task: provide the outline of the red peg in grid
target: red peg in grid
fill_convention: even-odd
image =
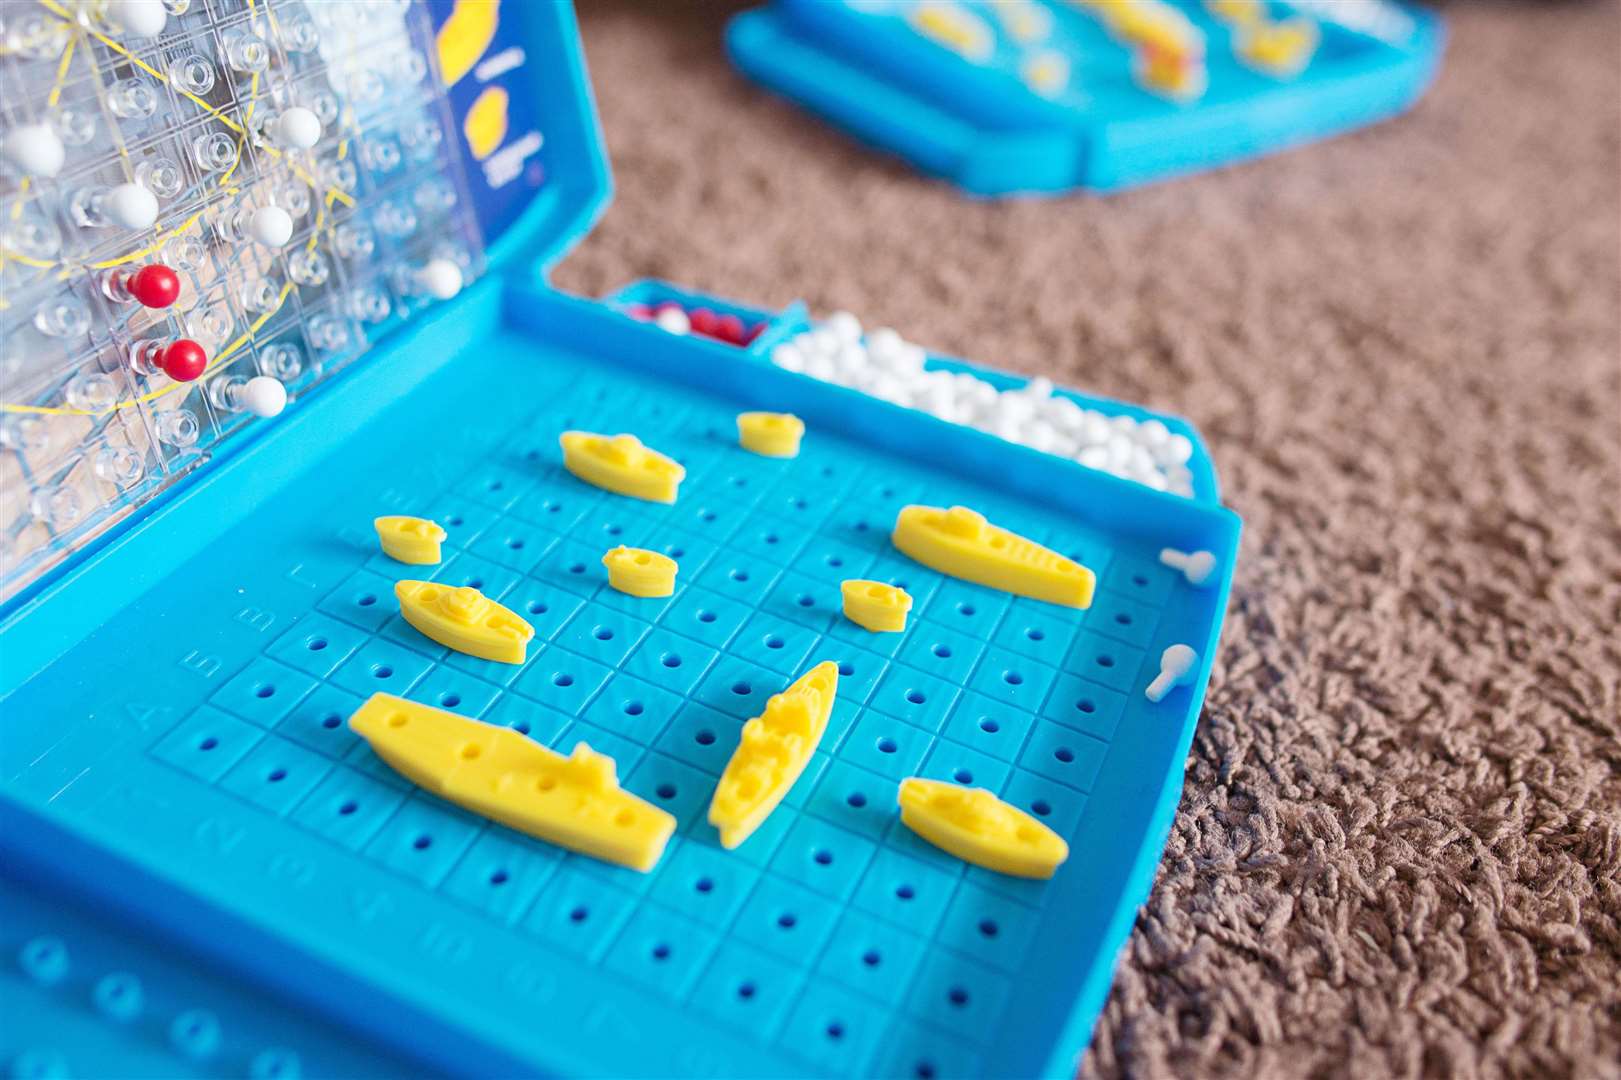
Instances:
[[[179,277],[173,270],[160,264],[151,264],[132,271],[110,271],[103,280],[103,291],[108,298],[120,303],[137,302],[148,308],[167,308],[177,299],[181,286]]]
[[[208,358],[204,348],[193,340],[182,338],[167,342],[155,338],[136,342],[131,351],[133,365],[141,374],[150,375],[163,374],[178,382],[188,382],[196,379],[206,370]]]

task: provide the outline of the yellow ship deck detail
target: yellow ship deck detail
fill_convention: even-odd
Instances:
[[[383,552],[397,561],[412,565],[438,564],[441,558],[441,545],[447,535],[444,529],[431,520],[401,515],[376,517],[374,524]]]
[[[560,436],[565,468],[579,479],[613,493],[654,502],[675,503],[679,485],[685,476],[685,469],[678,462],[646,446],[633,434],[608,436],[578,431],[567,431]]]
[[[989,523],[982,515],[965,507],[940,508],[914,505],[901,509],[891,538],[896,548],[921,564],[953,577],[1035,599],[1078,608],[1090,607],[1095,587],[1095,575],[1089,569],[1041,545]]]
[[[675,560],[658,552],[621,545],[607,551],[602,560],[608,572],[609,585],[618,591],[633,596],[643,598],[667,597],[673,594],[678,565]]]
[[[613,759],[593,751],[582,741],[567,758],[508,728],[479,721],[379,692],[350,717],[349,724],[386,763],[421,787],[453,803],[519,831],[569,849],[645,872],[657,864],[676,825],[673,815],[619,788]]]
[[[899,632],[904,630],[908,614],[913,604],[912,597],[901,588],[881,582],[862,579],[849,579],[840,583],[843,611],[846,618],[867,630],[875,632]]]
[[[503,663],[520,664],[524,662],[527,644],[535,634],[531,625],[507,608],[483,596],[478,589],[469,586],[453,587],[430,581],[402,580],[394,586],[403,617],[415,628],[434,641],[468,655]]]
[[[798,455],[805,428],[803,421],[790,413],[747,412],[737,415],[740,445],[744,449],[762,456],[777,458],[792,458]]]
[[[719,829],[721,845],[730,850],[743,842],[768,818],[801,775],[824,734],[837,693],[839,667],[832,661],[821,662],[781,693],[770,697],[762,714],[751,719],[743,726],[740,744],[729,761],[717,785],[708,814],[708,821]]]
[[[963,860],[1006,874],[1030,878],[1049,878],[1069,854],[1066,842],[1045,824],[983,789],[971,789],[947,782],[914,777],[903,780],[897,793],[903,823],[924,839]]]

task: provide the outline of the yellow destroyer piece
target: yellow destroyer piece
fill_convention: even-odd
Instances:
[[[646,872],[657,863],[676,825],[673,815],[619,788],[612,759],[579,742],[566,758],[510,728],[485,723],[379,692],[350,717],[349,724],[387,764],[420,786],[453,803],[522,832],[581,853]]]
[[[399,562],[414,565],[437,564],[441,559],[441,545],[447,535],[444,529],[431,520],[408,516],[398,515],[377,517],[374,523],[383,552]]]
[[[1090,606],[1095,588],[1095,576],[1091,570],[1041,545],[989,523],[981,514],[960,505],[947,509],[912,504],[900,510],[891,540],[907,556],[944,574],[1022,596],[1083,609]]]
[[[1029,878],[1050,878],[1057,867],[1069,857],[1068,845],[1058,834],[1038,820],[981,788],[968,789],[948,782],[911,777],[902,781],[897,796],[903,823],[928,842],[964,860],[1004,874]]]
[[[731,850],[743,842],[765,821],[802,774],[824,734],[837,693],[838,665],[824,660],[781,693],[770,697],[762,714],[749,720],[743,727],[740,740],[717,785],[708,814],[708,821],[719,829],[721,846]]]
[[[788,413],[746,412],[737,416],[740,444],[746,450],[762,456],[777,458],[792,458],[798,455],[805,425],[798,417]]]
[[[601,560],[607,569],[610,587],[628,595],[644,598],[666,597],[673,594],[678,565],[675,560],[658,552],[621,545],[608,551]]]
[[[531,625],[507,608],[483,596],[479,590],[470,586],[454,587],[427,581],[404,580],[396,583],[395,590],[405,620],[429,638],[459,652],[484,659],[511,664],[524,663],[527,644],[535,634]]]
[[[882,582],[860,579],[851,579],[841,582],[842,609],[846,618],[867,630],[875,632],[899,632],[904,630],[907,617],[913,602],[912,597],[902,589]]]
[[[609,436],[579,431],[567,431],[560,436],[565,468],[579,479],[613,493],[654,502],[675,503],[679,485],[685,476],[685,469],[674,460],[642,444],[636,436],[629,434]]]

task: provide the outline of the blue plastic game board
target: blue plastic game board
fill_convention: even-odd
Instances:
[[[770,365],[763,352],[804,321],[792,308],[746,349],[674,334],[548,287],[539,273],[585,230],[608,190],[571,12],[546,4],[502,25],[491,50],[518,43],[534,58],[517,81],[546,132],[545,179],[522,210],[480,199],[493,273],[423,319],[397,327],[365,356],[0,611],[0,826],[7,963],[0,1057],[16,1075],[347,1075],[430,1070],[458,1075],[827,1076],[1069,1075],[1082,1051],[1169,830],[1227,599],[1240,522],[1219,503],[1209,459],[1184,421],[1163,422],[1195,439],[1194,498],[1175,497]],[[674,813],[679,829],[653,873],[639,875],[536,842],[412,789],[343,724],[378,689],[507,726],[564,751],[581,739],[614,757],[626,788]],[[744,720],[809,663],[840,663],[840,698],[821,750],[780,809],[735,852],[720,849],[703,811]],[[906,560],[887,541],[899,506],[962,503],[1093,568],[1098,599],[1082,613],[959,583]],[[479,587],[536,626],[528,662],[515,668],[447,652],[403,623],[390,597],[401,567],[379,553],[369,522],[383,512],[431,516],[451,534],[434,579]],[[1050,883],[1015,879],[961,864],[898,824],[895,785],[911,774],[989,788],[1062,832],[1072,854]],[[633,432],[689,469],[673,507],[622,499],[583,485],[561,469],[557,435],[566,428]],[[906,633],[873,636],[839,616],[838,581],[858,575],[903,584],[916,601]],[[659,548],[680,563],[676,594],[637,601],[605,588],[601,552],[621,542]],[[766,460],[736,447],[735,414],[753,408],[792,409],[809,427],[798,459]],[[1142,692],[1169,643],[1198,649],[1197,677],[1154,704]],[[1162,547],[1215,554],[1214,585],[1197,590],[1157,560]],[[644,282],[624,294],[642,301],[681,294]],[[1117,403],[1076,397],[1103,411],[1150,415]]]
[[[1248,17],[1303,26],[1316,45],[1303,69],[1275,71],[1244,62],[1237,16],[1245,0],[1079,0],[775,0],[771,5],[736,17],[728,29],[729,54],[744,73],[853,134],[977,195],[997,195],[1085,189],[1106,192],[1245,159],[1375,122],[1407,108],[1424,91],[1439,61],[1444,33],[1436,16],[1395,0],[1258,0]],[[1139,78],[1139,58],[1109,20],[1134,5],[1165,7],[1170,21],[1183,25],[1199,59],[1199,77],[1185,94],[1162,93]]]

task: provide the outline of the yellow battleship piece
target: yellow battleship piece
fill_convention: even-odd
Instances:
[[[654,502],[675,503],[679,483],[685,478],[685,469],[674,460],[644,445],[632,434],[608,436],[578,431],[567,431],[560,436],[565,468],[579,479],[610,492]]]
[[[1074,5],[1096,16],[1109,32],[1133,50],[1136,78],[1149,89],[1175,99],[1186,101],[1202,96],[1207,86],[1207,73],[1204,57],[1204,36],[1185,13],[1163,0],[1072,0]]]
[[[1293,18],[1247,28],[1238,34],[1235,43],[1235,52],[1246,64],[1276,77],[1290,77],[1299,73],[1310,61],[1319,44],[1319,32],[1315,22],[1304,18]]]
[[[413,565],[437,564],[441,559],[440,546],[447,536],[446,531],[432,520],[408,516],[397,515],[377,517],[374,523],[384,553],[400,562]]]
[[[965,507],[939,508],[912,504],[901,509],[891,538],[896,548],[921,564],[953,577],[1035,599],[1083,609],[1090,606],[1095,586],[1093,571],[1041,545],[989,523],[981,514]]]
[[[614,761],[579,742],[567,758],[512,730],[378,692],[350,717],[349,724],[386,763],[416,784],[453,803],[522,832],[581,853],[646,872],[657,863],[676,825],[673,815],[619,788]]]
[[[395,590],[405,620],[429,638],[454,650],[483,659],[512,664],[524,663],[527,645],[534,633],[531,625],[507,608],[483,596],[479,590],[470,586],[454,587],[427,581],[404,580],[396,583]]]
[[[867,630],[875,632],[898,632],[904,630],[907,617],[913,602],[911,596],[902,589],[885,583],[869,580],[851,579],[841,582],[843,610],[846,618]]]
[[[757,412],[744,412],[737,417],[741,448],[759,455],[776,458],[792,458],[798,455],[805,425],[798,417],[787,413]]]
[[[838,666],[834,661],[821,662],[781,693],[770,697],[762,714],[747,721],[742,730],[740,744],[729,761],[717,785],[708,814],[708,821],[719,829],[721,846],[731,850],[743,842],[764,822],[803,773],[823,735],[837,694]]]
[[[608,551],[601,560],[607,569],[610,587],[628,595],[645,598],[666,597],[673,594],[678,565],[672,558],[657,552],[620,545]]]
[[[911,777],[901,782],[897,796],[903,823],[922,838],[965,861],[1008,875],[1030,878],[1049,878],[1070,853],[1065,840],[1042,822],[980,788],[969,789],[948,782]]]
[[[982,62],[988,59],[993,51],[994,39],[992,32],[985,22],[962,6],[949,0],[925,0],[910,9],[909,20],[918,33],[974,62]]]

